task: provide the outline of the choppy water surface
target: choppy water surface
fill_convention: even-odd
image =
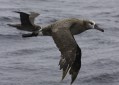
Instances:
[[[41,25],[46,25],[51,23],[57,20],[65,18],[73,18],[90,19],[94,20],[98,23],[99,23],[102,28],[104,28],[105,32],[104,33],[94,30],[87,31],[79,35],[74,36],[76,37],[77,42],[81,48],[83,53],[82,58],[82,67],[78,76],[78,77],[74,83],[74,85],[119,85],[119,10],[118,12],[119,6],[119,0],[0,0],[0,85],[69,85],[70,83],[70,76],[66,75],[68,76],[63,80],[65,81],[60,82],[61,78],[61,72],[59,69],[58,64],[60,57],[60,53],[56,47],[51,37],[43,37],[45,36],[39,37],[29,38],[25,39],[21,38],[21,33],[24,33],[15,29],[16,28],[9,27],[5,24],[12,23],[19,23],[19,15],[15,13],[11,12],[14,11],[20,11],[19,10],[27,12],[33,11],[42,14],[37,18],[35,23]]]

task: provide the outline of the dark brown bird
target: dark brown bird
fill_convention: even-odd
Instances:
[[[64,71],[63,72],[62,76],[62,80],[64,79],[68,71],[71,76],[71,84],[73,83],[77,76],[81,67],[81,50],[73,36],[74,35],[79,34],[87,30],[92,29],[96,29],[102,32],[104,32],[104,30],[100,28],[99,28],[97,24],[94,23],[96,22],[89,20],[82,20],[76,19],[72,18],[74,19],[67,19],[59,21],[56,22],[48,26],[41,29],[39,34],[42,34],[44,36],[52,36],[55,43],[61,53],[61,58],[59,63],[60,67],[60,70]]]
[[[34,24],[35,17],[36,17],[40,14],[33,12],[32,12],[29,14],[22,12],[14,11],[15,13],[19,13],[20,14],[20,18],[21,24],[8,24],[8,25],[16,28],[20,30],[31,32],[33,33],[31,34],[24,34],[21,36],[25,37],[29,35],[29,37],[32,36],[37,36],[39,32],[39,30],[42,28],[39,26]]]
[[[94,21],[88,20],[81,20],[73,18],[71,19],[65,19],[60,21],[56,21],[56,22],[52,24],[42,28],[43,29],[40,29],[38,34],[40,35],[47,36],[52,36],[55,43],[61,53],[61,58],[59,62],[60,67],[60,70],[64,71],[63,72],[62,76],[62,80],[64,79],[68,71],[71,76],[71,85],[74,82],[78,74],[81,67],[81,54],[82,56],[81,50],[76,41],[73,35],[79,34],[87,30],[92,29],[96,29],[102,32],[104,32],[104,30],[98,27],[98,26]],[[32,37],[32,35],[26,35],[26,37]]]

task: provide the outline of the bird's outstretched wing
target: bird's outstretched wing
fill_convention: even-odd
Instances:
[[[31,12],[30,11],[31,15],[30,13],[29,19],[32,25],[34,25],[34,21],[37,16],[40,15],[39,13]]]
[[[60,68],[63,72],[62,79],[63,80],[69,70],[69,74],[70,74],[72,79],[71,84],[73,83],[77,76],[81,66],[81,50],[75,40],[73,36],[68,28],[58,28],[54,27],[53,29],[52,27],[52,35],[53,39],[56,44],[56,45],[61,53],[61,59],[59,63],[60,67]]]
[[[16,13],[19,13],[20,15],[21,25],[28,26],[26,25],[31,26],[32,26],[32,24],[30,20],[29,21],[29,17],[30,15],[26,13],[17,11],[13,11]]]

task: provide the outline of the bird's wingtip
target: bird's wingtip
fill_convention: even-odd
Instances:
[[[71,85],[72,85],[76,78],[78,74],[78,72],[73,72],[73,74],[71,74]]]

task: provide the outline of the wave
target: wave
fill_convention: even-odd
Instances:
[[[115,66],[115,68],[119,66],[119,62],[114,60],[108,59],[99,59],[95,61],[96,62],[91,63],[91,65],[98,69],[104,68],[105,69],[111,69],[113,67],[114,68]]]
[[[15,21],[21,19],[17,17],[15,17],[11,16],[13,17],[9,16],[5,17],[6,16],[1,16],[0,19],[0,21],[9,22],[11,22],[15,20]]]
[[[20,39],[21,36],[17,34],[11,35],[13,34],[0,34],[0,39],[4,39],[2,40],[7,39]]]
[[[43,56],[45,51],[45,55],[47,55],[47,51],[52,50],[50,49],[55,49],[51,47],[47,48],[43,47],[45,48],[42,47],[40,48],[29,48],[19,49],[19,48],[12,51],[4,52],[2,54],[3,58],[5,56],[16,56],[14,57],[19,56],[33,55],[39,53],[43,54]],[[46,56],[46,57],[47,57],[48,56]]]
[[[93,70],[92,74],[91,72],[86,75],[84,75],[86,76],[82,78],[82,82],[85,83],[116,83],[114,82],[119,81],[119,72],[118,65],[119,67],[119,62],[115,60],[112,60],[111,58],[109,59],[98,59],[94,62],[92,62],[88,64],[89,66],[88,65],[89,68],[87,69],[91,69],[89,71]]]
[[[11,18],[7,17],[0,17],[0,21],[4,21],[8,22],[12,21]]]
[[[119,81],[119,71],[117,72],[108,73],[104,73],[97,75],[97,74],[86,77],[85,78],[84,80],[83,78],[83,82],[87,83],[91,82],[96,83],[113,83],[117,81]]]

